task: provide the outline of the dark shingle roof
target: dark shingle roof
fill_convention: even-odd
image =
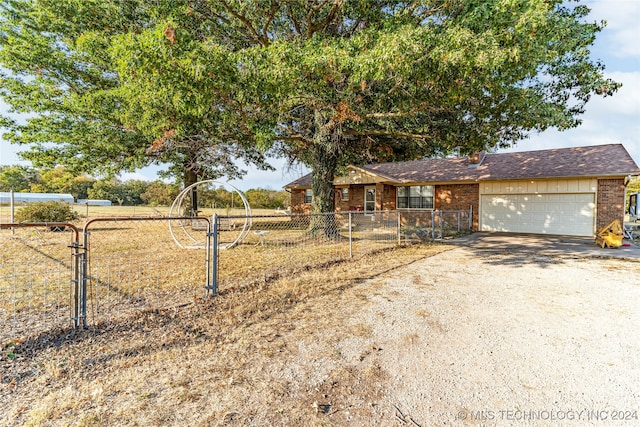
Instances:
[[[609,144],[604,145],[509,153],[488,155],[482,165],[478,167],[479,176],[481,180],[544,178],[621,176],[638,174],[640,170],[622,144]]]
[[[468,182],[521,179],[597,177],[636,175],[640,174],[640,170],[622,144],[603,145],[497,154],[487,154],[481,164],[474,168],[469,167],[467,157],[418,160],[414,161],[374,164],[358,167],[363,170],[387,177],[390,181],[404,184],[414,182]],[[311,175],[309,174],[285,186],[289,188],[302,187],[311,187]]]

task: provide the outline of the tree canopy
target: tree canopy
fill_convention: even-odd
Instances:
[[[5,116],[2,123],[9,131],[4,138],[31,147],[23,156],[39,167],[53,167],[61,163],[70,171],[115,174],[124,170],[130,171],[149,164],[167,164],[167,175],[181,178],[187,185],[200,178],[239,177],[244,174],[233,161],[238,158],[262,168],[268,167],[251,134],[239,132],[231,116],[237,111],[221,108],[219,98],[228,94],[216,90],[214,82],[220,70],[206,68],[203,72],[209,84],[205,91],[197,64],[210,64],[209,58],[216,52],[207,51],[203,40],[188,40],[184,36],[178,45],[171,35],[171,14],[182,15],[183,4],[168,2],[124,1],[34,1],[10,0],[2,3],[0,23],[0,63],[5,70],[0,77],[0,94],[16,113],[26,113],[30,116],[24,123]]]
[[[41,179],[37,171],[30,167],[14,165],[16,166],[0,166],[0,191],[5,192],[12,190],[19,192],[29,190],[32,184],[35,184],[41,181]]]
[[[525,137],[528,133],[553,127],[564,130],[578,125],[586,104],[592,95],[610,96],[621,86],[603,75],[604,65],[591,59],[589,49],[605,23],[586,22],[587,6],[550,0],[489,0],[478,2],[443,0],[390,1],[386,0],[259,0],[91,1],[13,0],[4,3],[0,28],[0,63],[11,72],[2,76],[2,97],[19,112],[35,114],[25,125],[5,120],[11,141],[35,144],[27,156],[37,163],[59,162],[84,168],[134,168],[150,162],[168,162],[176,173],[203,175],[218,173],[238,174],[232,160],[236,155],[263,166],[265,149],[312,168],[314,201],[319,211],[333,210],[333,177],[344,165],[417,158],[505,146]]]

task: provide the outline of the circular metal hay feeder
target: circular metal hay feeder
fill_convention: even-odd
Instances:
[[[242,192],[231,184],[214,180],[205,180],[193,184],[185,188],[175,199],[170,209],[169,217],[180,217],[184,218],[169,222],[170,233],[175,242],[180,248],[187,249],[205,248],[207,240],[206,233],[208,229],[207,218],[211,224],[213,230],[214,215],[203,216],[198,207],[197,199],[206,197],[209,193],[213,192],[219,187],[231,193],[233,201],[236,196],[242,201],[242,205],[237,207],[238,213],[233,215],[219,216],[219,230],[218,248],[223,249],[231,248],[239,244],[249,235],[252,224],[251,208],[248,201]],[[188,220],[183,217],[191,217]]]

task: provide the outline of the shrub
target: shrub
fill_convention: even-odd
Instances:
[[[74,220],[79,217],[69,204],[61,202],[51,201],[39,202],[31,204],[23,208],[16,213],[15,218],[17,222],[66,222]]]

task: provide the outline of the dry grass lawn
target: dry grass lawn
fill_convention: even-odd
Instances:
[[[118,317],[72,336],[69,330],[58,330],[21,341],[4,344],[0,354],[0,425],[17,426],[191,425],[196,426],[251,425],[346,425],[353,416],[373,417],[380,410],[384,379],[389,375],[376,360],[378,349],[372,348],[360,356],[358,365],[345,363],[335,346],[326,344],[366,338],[371,332],[369,325],[346,321],[367,303],[366,296],[353,291],[354,285],[376,277],[450,248],[444,245],[419,245],[365,256],[360,259],[332,264],[321,270],[311,270],[269,281],[255,282],[248,286],[226,286],[215,299],[196,298],[189,304],[173,308],[135,312],[128,317]],[[305,367],[296,362],[302,353],[309,362]]]

